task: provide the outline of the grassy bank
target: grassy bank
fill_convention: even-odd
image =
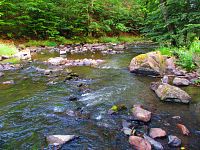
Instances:
[[[156,50],[158,50],[162,53],[161,54],[169,56],[174,56],[178,58],[177,64],[188,71],[199,70],[198,72],[200,73],[200,41],[197,37],[188,47],[178,47],[180,48],[174,47],[161,47]]]
[[[53,39],[43,40],[30,40],[24,43],[22,43],[26,46],[55,46],[63,44],[64,45],[71,44],[88,43],[122,43],[127,42],[125,43],[130,43],[138,41],[144,41],[144,38],[139,36],[128,36],[110,37],[102,37],[98,38],[88,37],[75,37],[71,39],[67,39],[59,36],[59,37]]]

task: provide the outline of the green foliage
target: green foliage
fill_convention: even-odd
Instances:
[[[177,63],[177,64],[183,68],[184,68],[188,71],[193,71],[191,70],[198,69],[200,66],[200,40],[199,42],[198,38],[194,38],[196,39],[189,45],[191,46],[185,47],[179,47],[181,48],[173,47],[161,47],[155,50],[159,50],[163,55],[171,56],[175,55],[178,58]]]
[[[195,83],[193,84],[200,85],[200,79],[195,79],[194,82]]]
[[[18,51],[16,47],[12,44],[6,44],[0,43],[0,57],[2,55],[11,56],[17,53]]]
[[[195,40],[191,43],[190,47],[190,51],[194,52],[195,53],[200,53],[200,40],[197,39],[199,38],[195,38]]]
[[[172,56],[173,52],[172,48],[166,47],[161,47],[157,49],[156,50],[156,51],[160,51],[162,55],[171,56]]]
[[[190,71],[194,69],[195,69],[195,63],[193,59],[193,53],[190,51],[184,48],[180,48],[182,49],[179,49],[176,51],[178,55],[178,59],[179,58],[177,62],[177,64],[184,68],[188,71]]]
[[[187,46],[191,44],[195,37],[199,37],[200,35],[200,23],[199,25],[200,16],[199,11],[200,13],[200,6],[198,1],[192,0],[191,1],[187,0],[162,0],[158,1],[156,0],[152,1],[142,0],[137,0],[143,5],[142,9],[144,13],[144,25],[142,29],[143,33],[147,36],[151,38],[151,39],[160,43],[164,43],[168,44],[169,43],[173,46],[178,46],[180,47],[185,45]]]

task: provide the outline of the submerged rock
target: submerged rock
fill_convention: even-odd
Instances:
[[[150,137],[146,135],[144,135],[144,139],[148,141],[153,147],[155,150],[162,150],[165,148],[163,148],[162,144],[156,141]]]
[[[150,121],[151,117],[151,112],[148,111],[142,108],[140,107],[142,106],[135,105],[132,109],[133,116],[137,118],[138,120],[146,122]]]
[[[161,137],[165,137],[166,135],[166,133],[163,129],[159,128],[151,128],[150,130],[150,134],[149,132],[150,137],[154,138]]]
[[[151,150],[151,145],[147,140],[137,136],[130,136],[129,139],[129,143],[134,146],[137,150]]]
[[[122,127],[125,128],[129,128],[131,125],[131,123],[126,121],[126,120],[123,119],[122,122]]]
[[[114,105],[108,110],[108,114],[112,114],[117,112],[120,111],[125,110],[128,108],[123,104],[116,104],[118,105]]]
[[[157,82],[152,82],[151,85],[151,89],[154,90],[158,97],[163,101],[172,102],[185,103],[189,103],[191,99],[191,98],[186,92],[179,88],[174,86],[172,86],[168,84],[164,84]]]
[[[74,135],[49,135],[51,136],[47,136],[46,139],[48,143],[49,144],[59,146],[61,147],[62,145],[76,138],[76,136]]]
[[[190,81],[184,78],[181,78],[175,77],[173,81],[173,84],[179,86],[188,86],[190,83]]]
[[[68,101],[77,101],[78,99],[79,98],[74,95],[71,95],[65,99]]]
[[[185,125],[181,124],[177,124],[177,127],[181,130],[182,134],[187,135],[189,135],[190,131],[187,129]]]
[[[181,141],[178,137],[171,135],[169,135],[168,138],[168,144],[173,147],[177,147],[181,146]]]

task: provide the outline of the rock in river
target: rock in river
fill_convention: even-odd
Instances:
[[[169,135],[168,138],[169,141],[168,142],[169,145],[173,147],[179,147],[181,145],[181,141],[178,137],[171,135]]]
[[[14,84],[15,84],[14,80],[8,80],[10,81],[5,81],[1,83],[4,84],[8,84],[6,85],[11,84],[9,85]]]
[[[181,124],[177,124],[177,127],[181,130],[182,134],[187,135],[189,135],[190,131],[187,129],[185,125]]]
[[[165,137],[166,135],[166,133],[163,129],[159,128],[151,128],[150,130],[150,134],[149,132],[150,137],[154,138],[161,137]]]
[[[181,78],[175,77],[173,81],[173,84],[179,86],[188,86],[190,83],[190,81],[184,78]]]
[[[130,136],[129,139],[129,143],[134,146],[137,150],[151,150],[151,144],[146,140],[140,137],[136,136]]]
[[[73,139],[77,137],[74,135],[49,135],[51,136],[47,136],[47,139],[46,137],[48,144],[61,146],[69,141],[73,140]]]
[[[154,90],[158,97],[163,101],[175,102],[182,103],[189,103],[191,99],[191,98],[186,92],[179,88],[174,86],[172,86],[168,84],[164,84],[157,82],[152,82],[151,85],[151,89]]]
[[[146,135],[144,135],[144,139],[145,139],[152,145],[155,150],[163,150],[164,149],[161,143],[160,143],[156,141],[150,137]]]
[[[150,52],[145,54],[141,54],[137,56],[132,59],[130,64],[129,67],[130,72],[135,73],[147,75],[161,75],[165,72],[166,66],[166,58],[157,51],[158,52]]]
[[[65,59],[62,57],[56,57],[54,58],[49,58],[48,61],[50,64],[55,65],[60,65],[65,64]]]
[[[135,105],[132,109],[133,116],[137,118],[137,119],[141,121],[146,122],[150,121],[151,117],[151,112],[148,111],[142,108],[140,107],[142,106]]]
[[[0,72],[0,77],[3,77],[4,75],[4,73],[2,72]]]

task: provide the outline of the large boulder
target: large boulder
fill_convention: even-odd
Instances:
[[[133,58],[129,66],[129,68],[130,72],[135,73],[147,75],[161,75],[165,72],[166,68],[166,57],[160,54],[161,53],[157,51],[155,52],[150,52],[145,54],[141,54]]]
[[[179,88],[174,86],[168,85],[170,84],[165,84],[157,82],[152,82],[151,84],[151,88],[157,95],[162,101],[176,102],[181,103],[189,103],[191,99],[191,98],[186,92]]]

